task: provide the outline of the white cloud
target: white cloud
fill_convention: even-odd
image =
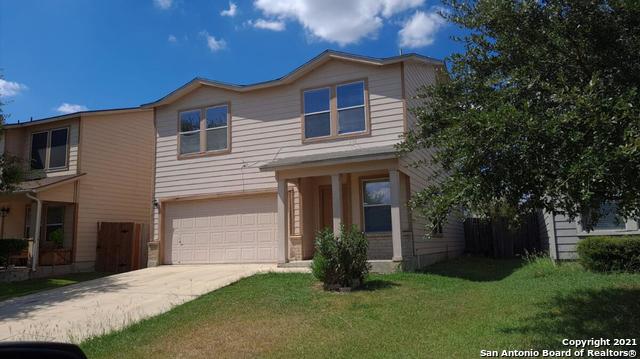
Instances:
[[[168,42],[172,43],[176,43],[177,41],[177,37],[172,34],[171,33],[168,37]]]
[[[173,0],[153,0],[155,6],[163,10],[167,10],[168,9],[172,6],[173,2]]]
[[[435,11],[427,13],[422,11],[418,11],[403,24],[403,28],[399,32],[399,44],[401,47],[416,48],[427,46],[434,42],[434,37],[437,32],[445,23],[445,19],[436,12]]]
[[[19,93],[28,89],[26,85],[15,82],[5,80],[0,78],[0,97],[10,97],[18,95]]]
[[[83,111],[87,111],[88,109],[87,107],[83,105],[66,103],[62,103],[56,110],[60,113],[65,114],[73,113]]]
[[[224,39],[220,38],[221,39],[216,39],[215,37],[210,35],[207,31],[202,31],[201,30],[200,35],[204,36],[207,42],[207,45],[211,51],[212,52],[214,52],[222,50],[226,48],[226,43]]]
[[[224,10],[220,12],[220,15],[223,16],[234,17],[237,13],[237,6],[235,3],[231,2],[229,2],[229,9]]]
[[[278,18],[280,20],[293,20],[299,22],[311,36],[326,41],[336,43],[342,46],[357,42],[363,38],[375,38],[384,21],[390,17],[403,11],[422,5],[425,0],[285,0],[255,0],[254,5],[258,10],[262,11],[265,16]]]
[[[284,21],[278,20],[273,20],[259,19],[254,21],[250,20],[247,22],[249,25],[259,29],[263,29],[275,31],[281,31],[285,30],[286,26]]]

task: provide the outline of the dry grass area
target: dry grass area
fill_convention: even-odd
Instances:
[[[248,278],[121,331],[87,341],[81,345],[90,358],[192,358],[303,357],[372,358],[478,357],[480,349],[537,348],[562,348],[561,338],[622,337],[640,337],[640,275],[623,274],[605,275],[587,272],[575,264],[556,266],[543,258],[532,263],[466,258],[432,266],[426,273],[405,273],[371,277],[365,289],[348,294],[328,293],[321,290],[308,274],[265,274]]]

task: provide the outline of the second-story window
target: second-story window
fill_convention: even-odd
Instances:
[[[31,134],[30,168],[33,170],[57,170],[66,168],[68,159],[68,142],[69,128],[61,128]]]
[[[330,88],[322,88],[304,92],[304,126],[305,138],[312,138],[329,136],[331,131]]]
[[[229,149],[230,127],[229,105],[219,105],[210,107],[183,111],[179,113],[179,154],[183,155],[214,154],[218,152],[222,152]]]
[[[367,98],[366,79],[325,87],[303,91],[303,123],[304,129],[303,137],[308,140],[317,139],[331,139],[349,135],[366,134],[368,129],[367,122]]]
[[[338,133],[341,134],[357,132],[361,132],[365,130],[365,117],[364,82],[361,81],[353,83],[347,84],[337,86],[337,100],[338,122]]]
[[[191,111],[186,111],[180,113],[180,154],[189,154],[201,152],[200,145],[200,130],[201,126],[200,122],[200,110],[195,110]]]

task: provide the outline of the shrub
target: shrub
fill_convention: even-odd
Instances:
[[[10,256],[18,254],[24,250],[28,248],[28,241],[24,239],[0,239],[0,265],[7,266],[8,264],[8,260]]]
[[[363,233],[359,231],[353,225],[349,230],[342,226],[339,237],[335,237],[333,232],[329,229],[325,229],[318,233],[316,237],[316,250],[312,264],[312,273],[319,280],[323,282],[325,289],[336,289],[340,287],[356,287],[363,283],[369,272],[369,264],[367,261],[367,254],[368,242]]]
[[[578,244],[577,249],[580,263],[586,268],[593,271],[610,272],[624,271],[631,272],[640,272],[640,236],[595,236],[583,239]]]

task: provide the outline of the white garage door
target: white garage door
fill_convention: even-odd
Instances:
[[[169,203],[166,212],[166,228],[165,257],[166,263],[179,264],[276,262],[276,198],[274,194],[248,197]]]

